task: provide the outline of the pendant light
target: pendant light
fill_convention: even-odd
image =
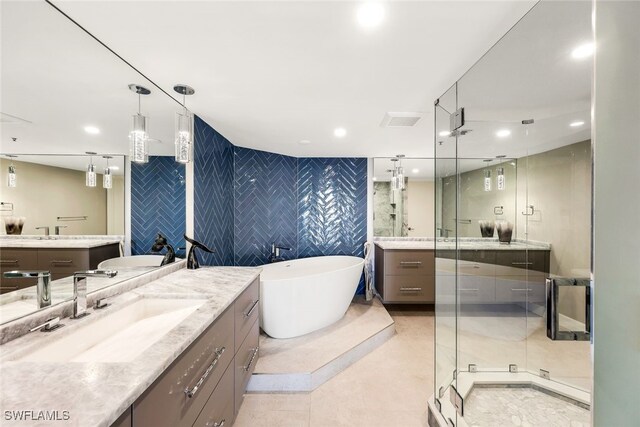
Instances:
[[[497,179],[496,177],[497,185],[497,190],[501,191],[505,190],[506,183],[505,180],[504,171],[504,167],[503,169],[502,167],[497,169]]]
[[[191,161],[193,149],[193,116],[186,107],[186,95],[192,95],[196,92],[192,87],[182,84],[174,85],[174,91],[184,96],[182,106],[183,104],[184,109],[182,113],[176,113],[175,134],[175,161],[183,164],[187,164]]]
[[[138,113],[133,116],[132,130],[129,135],[130,141],[130,151],[131,161],[137,163],[148,163],[148,147],[147,118],[141,114],[141,96],[151,94],[150,90],[142,86],[134,84],[130,84],[129,89],[138,94]]]
[[[109,166],[109,159],[113,158],[111,157],[113,156],[103,156],[103,158],[107,160],[106,161],[107,166],[104,170],[103,177],[103,188],[106,189],[111,189],[112,187],[112,177],[111,170]]]
[[[486,192],[490,192],[491,190],[491,171],[489,170],[485,170],[484,173],[484,191]]]
[[[401,162],[405,155],[398,155],[390,160],[394,163],[391,182],[391,188],[394,190],[405,190],[405,183],[404,170]]]
[[[7,185],[10,188],[15,188],[17,185],[17,178],[15,166],[13,165],[13,161],[12,159],[11,163],[8,168]],[[11,159],[18,157],[15,155],[7,155],[5,156]]]
[[[87,167],[86,174],[86,178],[85,183],[87,187],[96,187],[97,183],[97,176],[95,170],[95,166],[92,161],[92,157],[98,153],[92,152],[86,152],[86,154],[90,156],[90,161]]]

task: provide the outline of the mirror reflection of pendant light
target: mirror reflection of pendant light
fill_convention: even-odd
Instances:
[[[186,95],[192,95],[196,92],[192,87],[181,84],[174,85],[174,91],[184,96],[183,97],[183,105],[184,109],[182,113],[176,113],[175,134],[175,161],[184,164],[188,163],[191,161],[193,149],[193,116],[186,107]]]
[[[103,188],[107,189],[111,189],[112,187],[112,177],[111,170],[109,166],[109,159],[113,158],[111,157],[113,156],[103,156],[103,158],[107,160],[106,161],[107,166],[104,170],[103,179]]]
[[[97,181],[97,176],[95,170],[95,165],[94,165],[92,160],[92,156],[98,154],[94,152],[86,152],[86,154],[90,156],[90,161],[87,167],[86,174],[86,179],[85,183],[87,187],[96,187]]]
[[[484,173],[484,191],[487,192],[491,191],[491,171],[489,170],[485,170]]]
[[[505,188],[505,184],[506,186],[504,172],[504,168],[498,168],[497,171],[497,179],[496,177],[497,185],[497,190],[501,191],[506,189]]]
[[[151,94],[150,90],[142,86],[134,84],[130,84],[129,89],[138,94],[138,113],[133,116],[133,122],[131,131],[129,135],[130,141],[130,151],[131,161],[137,163],[148,163],[148,148],[147,144],[149,139],[147,131],[147,118],[140,113],[141,96]]]
[[[13,165],[13,161],[12,159],[11,163],[8,168],[7,185],[10,188],[15,188],[17,185],[17,178],[15,166]],[[7,157],[11,159],[18,157],[15,155],[8,155],[5,157]]]
[[[404,170],[402,166],[401,160],[406,156],[403,155],[398,155],[390,160],[394,163],[391,182],[391,188],[394,190],[404,190],[405,186],[405,181]]]

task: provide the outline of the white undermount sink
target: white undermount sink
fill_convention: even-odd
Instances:
[[[141,298],[103,317],[92,319],[93,315],[79,319],[63,319],[63,323],[70,325],[74,322],[86,323],[73,331],[65,331],[66,327],[46,334],[52,338],[58,333],[60,337],[45,345],[41,346],[15,359],[22,361],[59,362],[127,362],[132,360],[157,341],[207,301],[203,299],[177,299]]]

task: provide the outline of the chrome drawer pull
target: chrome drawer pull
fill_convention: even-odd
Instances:
[[[14,264],[18,263],[18,260],[0,260],[0,263],[7,264]]]
[[[422,288],[420,287],[408,288],[410,287],[401,287],[400,290],[402,292],[418,292],[422,290]]]
[[[251,306],[249,310],[246,312],[244,314],[245,317],[250,317],[252,313],[255,309],[257,306],[259,302],[259,299],[257,299]]]
[[[479,292],[479,289],[459,289],[460,292],[466,291],[467,292]]]
[[[203,383],[214,368],[217,364],[222,355],[225,351],[225,347],[215,350],[216,357],[214,359],[196,384],[192,389],[186,388],[184,391],[188,398],[192,398],[197,392]]]
[[[256,347],[253,351],[253,352],[250,359],[248,363],[244,368],[244,372],[248,372],[256,357],[258,353],[259,349],[259,347]]]
[[[52,265],[54,263],[58,264],[57,263],[71,264],[74,261],[70,260],[53,260],[51,261]]]
[[[535,263],[531,262],[513,262],[510,264],[515,265],[532,265]]]
[[[400,261],[400,265],[420,265],[423,263],[420,261]]]
[[[516,288],[511,288],[511,291],[527,292],[531,292],[532,290],[533,289]]]
[[[213,427],[223,427],[225,425],[226,419],[224,419],[219,422],[215,422],[213,425]]]

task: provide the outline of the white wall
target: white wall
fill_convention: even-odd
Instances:
[[[593,426],[638,426],[640,417],[640,177],[640,2],[610,1],[595,0],[595,25],[596,41],[593,139],[594,143],[594,284],[594,324],[593,345],[594,367]]]
[[[408,234],[409,237],[434,237],[434,181],[426,181],[409,179],[407,186],[407,199],[408,225],[409,229]]]

